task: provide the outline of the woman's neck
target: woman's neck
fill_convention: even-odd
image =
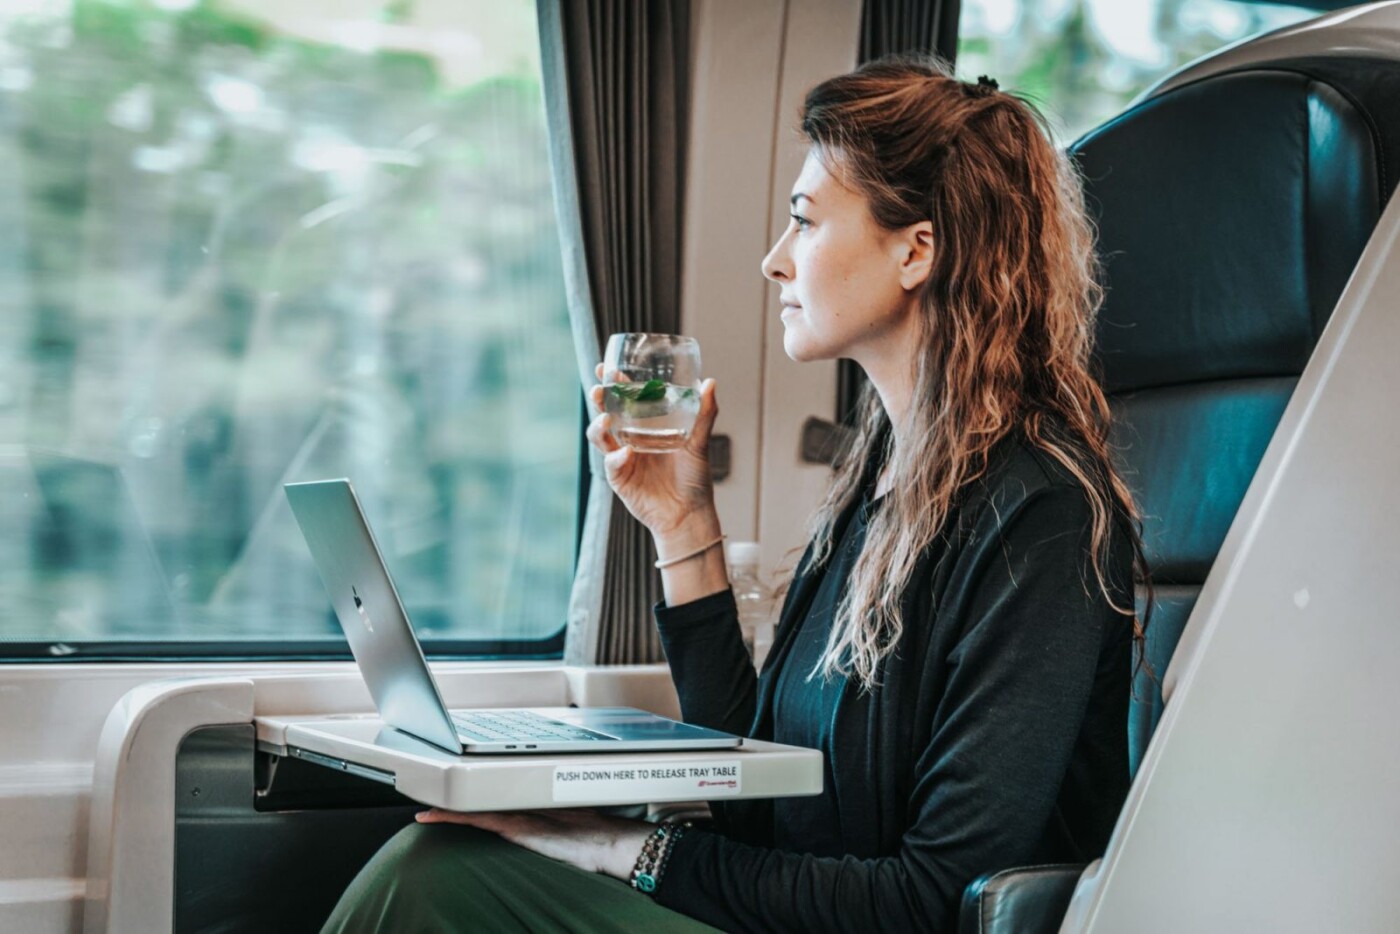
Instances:
[[[880,465],[878,473],[875,478],[870,496],[873,500],[883,497],[894,486],[895,468],[901,449],[901,435],[898,422],[890,414],[890,407],[877,383],[875,389],[880,393],[887,415],[891,420],[890,435],[893,442],[889,449],[888,455]],[[884,441],[878,437],[874,440],[877,446],[884,447]]]
[[[886,464],[882,470],[876,482],[872,500],[878,500],[889,492],[893,485],[893,474],[892,470],[893,466],[892,462]]]
[[[880,400],[890,422],[893,439],[891,454],[875,484],[874,497],[879,499],[894,486],[894,466],[907,441],[909,416],[914,397],[918,369],[917,362],[920,343],[916,302],[911,299],[911,305],[901,324],[882,335],[875,344],[865,346],[852,356],[870,381]]]
[[[882,336],[877,345],[863,348],[864,352],[854,356],[879,396],[893,430],[895,452],[900,451],[906,439],[908,418],[913,399],[916,380],[919,339],[916,314],[912,312],[905,316],[903,324]]]
[[[907,442],[909,414],[914,394],[913,360],[908,357],[896,361],[886,357],[877,361],[875,366],[861,365],[879,397],[891,426],[893,445],[890,458],[877,483],[877,492],[881,494],[890,488],[893,465]]]

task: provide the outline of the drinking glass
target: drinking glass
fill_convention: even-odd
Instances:
[[[623,333],[610,335],[603,361],[604,409],[611,417],[610,431],[617,443],[644,452],[671,452],[684,446],[694,425],[700,406],[701,361],[698,342],[693,338],[677,335],[646,333]]]

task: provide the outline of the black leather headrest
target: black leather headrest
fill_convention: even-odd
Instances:
[[[1378,144],[1365,116],[1341,91],[1309,75],[1270,68],[1214,77],[1161,94],[1093,132],[1071,148],[1086,176],[1090,212],[1096,217],[1109,291],[1099,321],[1098,346],[1106,388],[1110,393],[1218,379],[1299,374],[1379,215],[1381,203]]]
[[[1097,350],[1115,414],[1113,448],[1143,517],[1144,542],[1158,590],[1146,647],[1147,659],[1159,676],[1164,671],[1283,410],[1400,174],[1400,62],[1352,58],[1279,61],[1207,77],[1156,95],[1070,147],[1084,171],[1088,206],[1097,221],[1107,294],[1098,325]],[[1139,672],[1129,730],[1131,768],[1136,769],[1163,706],[1156,685]]]

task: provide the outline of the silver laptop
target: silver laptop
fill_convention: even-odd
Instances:
[[[494,754],[709,749],[741,746],[741,737],[675,721],[632,708],[559,708],[447,710],[350,482],[344,479],[285,484],[286,493],[353,653],[381,716],[388,725],[453,752]]]

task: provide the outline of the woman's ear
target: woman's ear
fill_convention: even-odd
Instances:
[[[901,287],[907,291],[914,291],[922,287],[930,276],[933,262],[933,237],[932,222],[922,221],[905,228],[901,233],[899,274]]]

